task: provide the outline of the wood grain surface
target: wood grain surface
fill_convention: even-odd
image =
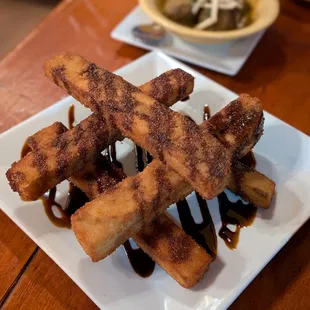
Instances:
[[[21,44],[0,63],[0,133],[45,108],[64,96],[63,92],[57,89],[43,76],[42,65],[45,60],[55,54],[66,51],[73,51],[81,54],[105,68],[112,71],[143,55],[145,51],[111,39],[110,32],[136,4],[135,0],[117,1],[87,0],[68,0],[62,2]],[[195,67],[197,70],[237,93],[246,92],[258,97],[264,102],[264,109],[309,135],[310,131],[310,124],[308,120],[310,112],[310,11],[296,5],[294,0],[283,0],[280,16],[276,22],[267,32],[239,74],[234,78]],[[0,211],[0,307],[7,309],[97,309],[92,302],[19,228]],[[271,262],[265,268],[233,304],[230,309],[310,309],[310,264],[308,259],[310,251],[310,222],[308,221]]]

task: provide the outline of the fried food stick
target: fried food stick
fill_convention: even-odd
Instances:
[[[6,174],[8,180],[13,191],[17,191],[23,200],[36,200],[47,191],[74,173],[83,169],[87,163],[95,161],[98,157],[101,151],[108,145],[121,138],[119,131],[114,127],[113,123],[109,122],[104,118],[99,115],[93,114],[72,129],[60,135],[53,140],[48,142],[44,147],[35,152],[31,152],[17,162],[13,163],[11,167]]]
[[[53,58],[45,63],[45,74],[58,85],[67,91],[84,105],[91,108],[93,112],[110,115],[123,135],[131,139],[148,151],[151,155],[168,165],[190,183],[201,196],[210,200],[225,189],[231,164],[231,154],[220,142],[207,131],[202,131],[196,124],[186,117],[160,104],[137,88],[120,77],[99,67],[80,56],[72,54],[64,54]]]
[[[131,236],[135,234],[147,223],[151,221],[162,212],[171,204],[184,198],[193,191],[192,186],[185,181],[169,167],[164,165],[159,160],[154,160],[145,170],[134,177],[128,178],[109,190],[105,193],[86,205],[75,213],[72,218],[72,228],[78,240],[86,252],[93,261],[97,261],[105,257],[111,253],[121,244]],[[241,130],[244,125],[237,122],[231,122],[230,137],[229,139],[231,147],[238,148],[237,142]],[[229,105],[238,106],[240,110],[242,105],[252,104],[256,106],[247,96],[243,96]],[[243,113],[239,112],[239,116],[243,118],[245,123],[252,109],[243,109]],[[229,106],[218,113],[224,116],[226,111],[234,111],[234,116],[236,111]],[[240,184],[239,192],[245,190],[244,186]],[[257,125],[259,127],[262,119],[258,118]],[[240,174],[239,180],[246,180]],[[213,125],[213,117],[208,121]],[[254,191],[245,191],[251,195]],[[228,120],[230,115],[227,112]],[[221,136],[221,131],[217,134]],[[217,119],[217,113],[214,118]]]
[[[200,281],[206,272],[212,259],[208,253],[203,249],[164,213],[141,230],[133,237],[136,243],[157,263],[173,278],[182,286],[186,288],[190,288]],[[86,166],[84,170],[78,174],[70,177],[70,182],[86,193],[90,200],[94,198],[127,177],[122,170],[118,168],[105,157],[101,156],[97,161]],[[54,139],[58,135],[68,130],[62,123],[57,122],[50,126],[43,129],[32,136],[27,141],[29,146],[35,151],[46,144],[50,140]]]
[[[262,104],[260,103],[259,99],[252,97],[246,94],[241,94],[238,99],[231,103],[211,117],[213,121],[206,121],[201,124],[202,130],[207,130],[223,144],[226,148],[234,150],[234,158],[241,158],[250,152],[263,134],[263,127],[264,121]]]
[[[146,252],[157,262],[176,280],[185,287],[191,287],[199,280],[198,275],[202,277],[206,270],[208,265],[206,262],[207,257],[197,249],[197,245],[194,247],[196,260],[191,263],[191,268],[186,267],[187,262],[176,264],[170,264],[167,258],[171,253],[175,253],[174,257],[180,257],[183,246],[175,248],[172,252],[169,244],[176,240],[184,240],[183,231],[164,215],[160,215],[155,221],[142,229],[134,236],[135,240],[140,246]],[[106,189],[117,183],[122,177],[120,171],[103,159],[100,164],[90,164],[91,169],[87,168],[80,176],[71,177],[71,181],[85,192],[91,198],[95,197]],[[263,198],[268,196],[268,190],[264,193],[260,188],[266,188],[266,184],[274,184],[273,182],[255,170],[245,167],[240,163],[236,162],[233,166],[235,179],[230,177],[232,184],[229,188],[236,192],[237,186],[242,191],[252,188],[249,186],[243,186],[243,183],[257,184],[256,180],[261,180],[261,183],[256,188],[258,192]],[[224,128],[220,123],[224,123],[225,117],[221,122],[220,114],[216,114],[214,118],[218,127]],[[203,268],[205,265],[205,270],[198,272],[196,277],[193,277],[191,271],[194,268]],[[233,109],[229,107],[220,112],[228,115],[228,119]],[[47,132],[44,136],[43,130],[36,135],[41,133],[46,142],[53,137],[48,137]],[[248,182],[242,182],[245,172]],[[256,191],[252,190],[249,196],[254,195]],[[236,107],[240,104],[234,101],[233,105]],[[242,115],[237,115],[237,119],[242,119]],[[213,124],[213,119],[211,119],[211,124]],[[199,265],[199,261],[204,263]],[[232,129],[236,127],[231,125]],[[229,108],[230,112],[226,112]],[[183,275],[185,271],[187,275]]]
[[[47,145],[35,153],[32,152],[19,161],[12,164],[12,166],[6,173],[7,178],[13,191],[17,191],[24,201],[35,200],[42,196],[45,192],[77,172],[83,170],[86,164],[94,162],[99,155],[101,151],[114,142],[123,138],[120,132],[111,120],[108,115],[104,116],[96,114],[92,114],[72,129],[61,135],[53,141],[47,141]],[[192,92],[194,85],[194,78],[189,74],[179,69],[175,69],[167,72],[147,83],[142,85],[141,89],[147,93],[155,97],[161,102],[170,106],[177,101],[187,96]],[[162,82],[166,82],[165,86],[160,86]]]
[[[230,190],[234,193],[241,196],[244,200],[262,208],[269,208],[275,191],[275,182],[268,178],[264,175],[252,168],[245,165],[239,161],[235,161],[230,175],[227,187]]]
[[[207,271],[212,260],[211,256],[190,237],[163,212],[152,222],[146,225],[139,232],[132,236],[134,240],[142,249],[146,253],[174,279],[182,286],[186,288],[191,288],[202,279]],[[77,176],[71,177],[70,180],[73,184],[89,195],[90,199],[93,199],[110,188],[115,184],[119,182],[126,176],[116,167],[103,158],[102,161],[105,161],[105,167],[102,167],[100,163],[92,164],[92,168]],[[108,175],[107,171],[114,171]]]

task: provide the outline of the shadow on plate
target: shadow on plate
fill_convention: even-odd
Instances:
[[[296,167],[301,154],[303,153],[303,148],[300,134],[297,130],[293,130],[291,127],[286,124],[281,122],[276,125],[267,125],[265,128],[265,132],[263,136],[255,147],[253,151],[262,154],[268,154],[268,158],[273,161],[269,163],[263,162],[267,165],[273,169],[272,166],[276,167],[276,166],[280,165],[286,168],[290,171],[293,171]],[[269,175],[270,170],[261,171],[271,178],[276,177],[276,176]],[[258,165],[258,169],[261,169],[260,165]],[[276,182],[278,180],[273,180]]]
[[[256,221],[255,228],[261,233],[265,233],[267,228],[268,234],[273,233],[273,234],[278,231],[281,233],[291,230],[290,225],[296,225],[296,221],[298,221],[302,219],[304,208],[305,203],[299,195],[291,189],[283,178],[287,175],[285,172],[281,172],[279,178],[280,180],[277,185],[276,190],[276,195],[269,209],[259,209],[257,217],[263,220],[261,221]],[[307,186],[300,183],[300,187]]]
[[[204,290],[208,287],[214,284],[214,283],[216,279],[219,275],[221,271],[224,267],[225,265],[223,261],[219,255],[218,255],[215,260],[211,263],[209,269],[203,279],[195,286],[194,286],[192,290],[195,291],[200,291]]]

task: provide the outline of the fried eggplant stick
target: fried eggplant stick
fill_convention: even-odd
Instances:
[[[123,138],[120,132],[111,120],[107,114],[106,117],[96,114],[92,114],[75,127],[51,141],[47,141],[47,145],[35,153],[32,152],[17,162],[13,163],[11,168],[6,173],[7,178],[13,191],[17,191],[23,200],[29,201],[37,199],[50,189],[75,173],[84,169],[85,165],[95,161],[101,151],[114,142]],[[170,106],[178,100],[186,97],[193,91],[194,83],[194,78],[189,74],[179,69],[175,69],[167,72],[147,83],[141,86],[141,89],[150,95],[154,96],[161,102]],[[165,81],[165,85],[161,84]]]
[[[171,204],[184,198],[193,191],[192,186],[185,181],[169,167],[164,165],[159,160],[154,160],[145,170],[134,177],[128,178],[124,180],[113,188],[86,205],[75,213],[72,218],[72,226],[77,238],[87,254],[95,261],[102,259],[111,253],[121,244],[131,236],[138,232],[142,227],[151,221],[162,212]],[[238,145],[234,143],[238,138],[243,123],[236,122],[232,122],[231,125],[236,127],[230,129],[230,145],[237,149]],[[243,186],[246,173],[241,178],[242,172],[240,170],[239,186],[238,190],[242,191],[244,190],[251,195],[256,191],[250,191]],[[248,96],[244,96],[229,104],[238,106],[240,111],[240,105],[246,105],[249,100]],[[250,109],[243,109],[243,117],[241,111],[238,115],[246,120]],[[218,114],[224,114],[227,108],[225,108]],[[261,121],[259,118],[256,126],[260,126]],[[213,123],[213,116],[208,122]],[[230,111],[236,111],[229,106]],[[231,116],[227,113],[228,120]],[[217,134],[221,136],[221,131]],[[218,117],[216,113],[215,120]]]
[[[212,121],[206,121],[201,124],[202,130],[207,130],[223,144],[226,148],[234,150],[234,159],[243,157],[251,151],[254,146],[259,140],[263,133],[263,127],[264,121],[262,105],[258,98],[254,98],[246,94],[241,94],[238,99],[231,103],[214,115],[212,117]]]
[[[247,173],[247,178],[242,177],[250,168],[244,167],[240,162],[237,170],[238,172],[234,174],[239,177],[239,181],[232,183],[232,177],[229,178],[228,188],[241,196],[242,198],[259,207],[268,208],[274,191],[274,184],[270,179],[270,182],[264,182],[269,179],[262,175],[261,179],[264,184],[260,184],[259,182],[255,182],[255,177],[260,174],[252,168],[251,174]],[[26,194],[29,196],[32,192],[32,198],[27,200],[34,199],[42,194],[57,184],[61,178],[57,174],[57,170],[53,172],[52,168],[57,169],[57,165],[47,167],[48,171],[41,176],[40,171],[33,168],[28,158],[20,161],[17,168],[12,173],[12,180],[25,176],[27,180],[23,179],[23,186],[16,187],[25,191],[19,193],[25,198]],[[92,141],[97,137],[97,132],[99,131],[99,136],[106,142],[106,137],[101,132],[101,127],[108,133],[109,139],[115,142],[111,137],[115,137],[120,136],[116,128],[111,127],[107,129],[102,126],[100,120],[94,114],[77,126],[77,129],[73,129],[68,132],[72,133],[69,139],[74,143],[81,140],[80,132],[83,132],[83,140]],[[49,153],[42,155],[50,162],[57,163],[56,158],[58,152],[57,145],[62,144],[67,145],[66,140],[69,135],[62,136],[61,142],[47,140],[45,144],[49,144]],[[211,129],[216,137],[217,132],[224,131],[224,128],[230,128],[228,123],[229,117],[222,118],[216,117],[217,121],[213,123],[213,116],[212,121],[203,123],[207,128],[206,124],[211,125]],[[255,144],[262,131],[262,126],[257,126],[256,133],[252,139],[246,139],[252,142],[241,151],[242,155]],[[82,157],[83,153],[76,152],[71,155],[73,160],[79,163],[79,166],[84,168],[86,164],[91,165],[91,163],[87,163]],[[50,178],[49,183],[44,178],[48,176],[54,175],[54,178]],[[89,147],[88,152],[94,152],[93,148]],[[261,192],[260,187],[264,185],[265,190]],[[241,115],[237,115],[236,119],[242,119]],[[219,113],[225,113],[226,108]],[[99,129],[97,130],[88,130],[91,128]],[[234,105],[240,104],[237,100]],[[253,178],[249,178],[248,175],[253,175]],[[242,94],[239,98],[245,98]],[[246,106],[242,102],[240,106]],[[250,128],[248,123],[246,128]],[[78,129],[80,126],[84,130]],[[237,187],[233,184],[239,184]],[[33,153],[32,158],[35,158]],[[43,157],[39,155],[38,158]]]
[[[239,161],[235,161],[228,181],[227,188],[236,194],[241,196],[244,200],[262,208],[269,208],[275,191],[275,182],[268,178],[263,174],[252,168],[245,165]]]
[[[144,251],[182,286],[189,289],[202,279],[206,272],[212,259],[208,253],[203,249],[164,213],[141,230],[133,237],[135,241]],[[86,193],[90,200],[93,199],[122,180],[127,177],[122,170],[118,168],[105,157],[101,156],[97,161],[86,166],[84,170],[78,174],[70,177],[70,182]],[[43,129],[32,136],[27,141],[29,146],[36,152],[47,143],[68,129],[61,123],[57,122],[50,126]]]
[[[45,74],[58,85],[67,91],[84,105],[90,108],[93,112],[111,116],[113,120],[124,136],[129,138],[145,149],[153,156],[169,166],[190,183],[201,196],[210,200],[225,189],[231,164],[231,153],[215,138],[207,131],[202,131],[196,124],[186,117],[160,104],[136,87],[129,83],[119,76],[98,67],[93,63],[89,62],[80,56],[72,54],[64,54],[53,58],[45,63]]]

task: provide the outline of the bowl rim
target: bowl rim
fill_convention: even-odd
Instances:
[[[264,19],[260,18],[256,21],[264,21],[259,23],[255,22],[246,27],[239,29],[235,30],[223,31],[211,31],[201,30],[195,29],[181,25],[171,20],[158,10],[154,10],[150,0],[139,0],[139,4],[146,13],[152,20],[161,25],[169,31],[170,30],[173,32],[182,36],[189,37],[197,39],[217,39],[221,40],[228,39],[235,39],[244,37],[249,36],[269,27],[276,19],[278,17],[280,10],[280,0],[264,0],[269,2],[270,8],[268,11],[267,18]]]

